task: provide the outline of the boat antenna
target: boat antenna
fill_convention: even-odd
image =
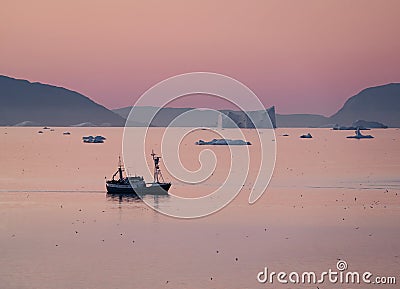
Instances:
[[[159,167],[159,164],[161,157],[157,156],[154,152],[154,150],[153,149],[151,154],[154,164],[154,178],[153,182],[158,184],[160,179],[161,179],[163,183],[164,181],[161,171]]]
[[[121,157],[119,156],[118,171],[119,172],[120,180],[124,179],[123,178],[123,171]]]

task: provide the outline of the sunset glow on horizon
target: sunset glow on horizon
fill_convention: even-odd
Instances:
[[[265,106],[275,105],[278,113],[317,113],[329,116],[338,110],[346,99],[367,87],[400,81],[400,38],[398,37],[400,1],[181,1],[83,1],[25,0],[21,1],[2,1],[4,9],[0,10],[0,74],[65,87],[79,92],[110,109],[132,105],[141,94],[158,82],[174,75],[196,71],[208,71],[224,74],[243,82],[259,96]],[[196,106],[201,104],[192,98],[184,106]]]

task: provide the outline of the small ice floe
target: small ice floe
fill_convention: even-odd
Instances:
[[[360,139],[370,139],[375,138],[371,135],[365,135],[361,134],[360,128],[356,128],[358,129],[355,131],[355,135],[353,136],[347,136],[347,138]]]
[[[357,127],[351,126],[341,126],[337,124],[336,124],[331,128],[334,130],[355,130],[356,128]]]
[[[252,143],[241,140],[222,139],[214,139],[210,141],[206,141],[200,140],[194,143],[197,145],[252,145],[250,144]]]
[[[71,133],[67,131],[62,133],[64,134],[62,135],[70,135]]]
[[[102,136],[94,136],[96,137],[90,136],[86,136],[82,137],[83,142],[88,143],[104,143],[104,140],[106,140],[106,138]]]
[[[20,127],[18,126],[23,126],[26,127],[24,126],[38,127],[42,125],[38,123],[33,121],[24,121],[19,123],[18,123],[13,126],[15,126]]]
[[[85,122],[77,124],[73,125],[69,125],[72,127],[96,127],[96,125],[90,122]]]
[[[299,137],[301,138],[312,138],[312,136],[309,132],[308,134],[304,134]]]

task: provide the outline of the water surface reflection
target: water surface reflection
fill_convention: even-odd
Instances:
[[[114,194],[106,193],[106,198],[108,201],[117,202],[121,204],[124,203],[143,203],[142,199],[138,196],[134,194],[129,193],[125,194]],[[159,201],[164,201],[168,200],[169,196],[170,195],[145,195],[144,198],[152,198],[154,203],[154,204],[158,204]]]

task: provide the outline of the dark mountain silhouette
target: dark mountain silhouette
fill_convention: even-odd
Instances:
[[[0,125],[35,124],[57,126],[65,126],[76,125],[82,123],[89,123],[101,126],[122,126],[126,123],[123,118],[102,106],[94,102],[87,97],[76,92],[60,87],[38,83],[32,83],[28,81],[16,79],[0,75]]]
[[[64,126],[76,125],[85,126],[91,125],[104,126],[123,126],[132,107],[123,108],[112,111],[94,102],[87,97],[79,93],[60,87],[11,78],[6,76],[0,76],[0,125],[41,125]],[[365,89],[348,99],[341,109],[330,117],[312,114],[301,114],[275,115],[274,107],[264,111],[251,112],[252,118],[256,120],[258,127],[266,127],[270,126],[266,120],[266,113],[270,116],[274,126],[283,127],[332,127],[336,124],[343,126],[347,126],[360,120],[366,121],[365,123],[379,122],[390,127],[400,127],[400,83],[393,83]],[[191,109],[186,108],[163,108],[152,122],[150,126],[167,126],[174,118]],[[187,125],[217,126],[219,114],[199,111],[194,116],[193,123]],[[248,118],[241,112],[226,110],[220,110],[225,116],[229,116],[242,127],[251,127]],[[145,118],[157,109],[153,107],[136,107],[134,112],[140,114]],[[140,122],[130,125],[141,126]]]
[[[339,111],[330,117],[331,121],[342,125],[348,125],[358,120],[374,121],[383,123],[391,127],[400,127],[400,83],[392,83],[365,89],[356,95],[350,97]]]
[[[330,117],[326,117],[319,115],[305,114],[277,115],[277,125],[280,127],[325,127],[337,124],[343,126],[356,126],[360,125],[366,127],[372,128],[381,127],[400,127],[400,83],[389,84],[368,88],[353,96],[348,99],[339,111]],[[378,121],[380,124],[376,125]]]

